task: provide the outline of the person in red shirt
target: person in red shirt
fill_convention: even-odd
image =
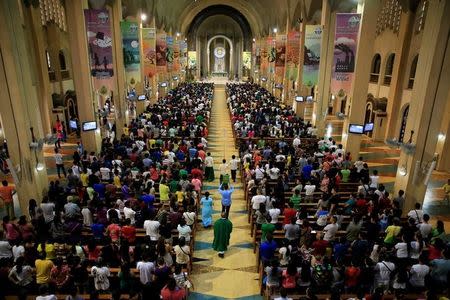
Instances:
[[[291,219],[296,216],[297,212],[296,209],[292,208],[291,208],[289,203],[286,204],[288,207],[284,209],[283,214],[284,215],[283,226],[291,223]]]
[[[118,242],[121,234],[121,227],[113,221],[113,223],[112,223],[107,227],[106,232],[110,237],[113,243],[114,242]]]
[[[174,278],[169,278],[167,282],[167,284],[161,291],[161,299],[166,300],[181,300],[185,299],[186,295],[186,293],[184,289],[177,286]]]
[[[0,197],[3,202],[5,206],[5,211],[12,221],[13,220],[15,219],[14,207],[13,202],[14,187],[8,185],[8,181],[4,180],[3,179],[1,187],[0,188]]]
[[[135,227],[131,225],[131,221],[130,219],[126,219],[125,221],[125,225],[122,228],[121,232],[122,238],[127,240],[130,244],[133,244],[135,242],[136,238],[136,229]]]
[[[324,256],[326,252],[326,250],[329,245],[328,241],[326,241],[323,239],[324,235],[323,233],[319,232],[317,234],[317,240],[313,242],[312,247],[314,250],[314,255]]]
[[[355,288],[356,288],[359,282],[359,277],[361,273],[361,269],[356,266],[355,267],[352,261],[352,264],[346,268],[345,273],[345,284],[347,292],[351,293],[355,292]]]

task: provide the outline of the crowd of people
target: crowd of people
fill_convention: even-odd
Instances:
[[[70,166],[65,165],[58,147],[55,151],[55,161],[58,166],[58,175],[67,177],[64,181],[51,181],[48,190],[48,194],[39,205],[33,198],[29,202],[28,215],[21,216],[17,221],[12,215],[3,218],[0,242],[0,279],[2,283],[0,294],[1,298],[12,292],[25,300],[27,295],[39,294],[38,299],[55,299],[55,293],[68,295],[66,299],[82,299],[80,295],[90,292],[92,300],[104,293],[112,293],[115,300],[125,293],[132,299],[184,299],[188,290],[192,285],[187,272],[190,267],[192,248],[191,240],[196,221],[196,213],[200,203],[208,201],[201,195],[206,155],[209,118],[214,84],[200,83],[185,83],[172,90],[154,105],[150,105],[142,115],[125,125],[123,132],[114,139],[107,138],[103,139],[100,153],[88,152],[79,143]]]
[[[450,248],[447,241],[443,222],[439,220],[433,224],[417,203],[412,210],[406,210],[405,195],[402,190],[393,198],[381,183],[378,170],[370,170],[363,158],[353,159],[356,153],[346,153],[342,146],[331,138],[317,139],[313,149],[304,150],[302,136],[308,127],[293,117],[289,109],[283,109],[268,92],[255,85],[245,84],[228,84],[227,90],[231,113],[235,123],[236,137],[259,137],[259,142],[249,138],[240,147],[243,172],[254,220],[261,233],[259,253],[265,274],[263,284],[270,295],[276,290],[283,295],[294,293],[306,294],[308,299],[315,299],[315,294],[330,292],[333,299],[339,299],[341,293],[357,294],[358,298],[382,299],[385,292],[393,292],[398,299],[409,293],[428,292],[428,299],[437,299],[436,293],[447,293],[450,281]],[[289,142],[279,138],[273,145],[265,143],[264,137],[277,136],[270,133],[275,128],[294,138]],[[342,192],[344,186],[351,186],[355,186],[351,193]],[[275,239],[276,230],[282,230],[284,237]]]
[[[229,83],[227,85],[228,96],[227,100],[232,116],[232,122],[237,136],[242,137],[270,137],[277,138],[301,136],[309,136],[314,135],[316,130],[309,122],[305,123],[302,119],[297,116],[292,108],[281,103],[271,94],[263,88],[255,84],[245,83],[247,84]]]

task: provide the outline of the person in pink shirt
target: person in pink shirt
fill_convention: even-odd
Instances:
[[[9,244],[13,244],[20,239],[20,231],[17,225],[14,224],[10,222],[10,218],[9,216],[5,216],[4,218],[3,216],[3,225],[2,223],[3,229],[6,235],[6,239],[11,243]]]
[[[113,243],[114,242],[118,242],[121,234],[121,227],[117,224],[113,222],[107,227],[106,232],[110,237]]]
[[[194,187],[194,189],[199,195],[202,187],[202,182],[198,177],[194,177],[191,181],[191,183]]]

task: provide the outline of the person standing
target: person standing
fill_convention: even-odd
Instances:
[[[8,181],[4,180],[3,179],[1,187],[0,188],[0,198],[3,200],[5,208],[6,214],[10,217],[11,221],[15,219],[13,196],[15,192],[14,187],[8,185]]]
[[[202,206],[202,223],[205,228],[209,228],[212,224],[212,220],[213,200],[210,196],[209,192],[205,192],[204,197],[201,198],[200,202]]]
[[[229,244],[230,237],[232,230],[233,226],[226,213],[222,211],[221,218],[217,220],[214,224],[214,232],[213,249],[218,252],[219,257],[223,258]]]
[[[215,181],[213,180],[215,179],[214,172],[214,160],[209,151],[207,154],[207,156],[205,159],[205,180],[209,182]]]
[[[230,165],[231,177],[234,183],[236,182],[236,178],[238,166],[240,162],[240,160],[238,157],[237,159],[235,155],[232,155],[232,160],[231,158]]]
[[[58,178],[61,178],[61,169],[65,177],[67,177],[66,172],[64,167],[63,158],[62,154],[60,153],[58,148],[55,148],[55,155],[54,155],[56,167],[57,169]]]
[[[223,159],[221,164],[219,166],[220,177],[219,180],[220,184],[227,183],[227,185],[229,180],[228,173],[229,165],[227,164],[226,159]],[[225,179],[225,183],[224,181]]]
[[[222,184],[219,188],[219,190],[218,190],[222,197],[221,204],[222,202],[222,213],[225,213],[225,218],[228,218],[230,209],[232,203],[231,196],[234,190],[233,186],[229,188],[228,184]]]

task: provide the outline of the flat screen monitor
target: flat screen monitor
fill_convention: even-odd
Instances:
[[[97,129],[97,125],[96,121],[86,121],[88,122],[83,122],[82,125],[82,130],[85,131],[90,131],[95,130]]]
[[[77,121],[75,120],[69,120],[69,127],[72,129],[77,129]]]
[[[161,82],[160,85],[160,87],[167,87],[167,82]]]
[[[307,102],[313,102],[313,96],[307,96],[306,99]]]
[[[356,124],[350,124],[349,127],[349,133],[359,134],[363,134],[364,130],[364,125]]]
[[[295,99],[296,102],[304,102],[304,97],[302,96],[296,96]]]
[[[374,128],[374,124],[373,122],[371,123],[366,123],[364,126],[364,132],[372,132]]]
[[[139,101],[142,101],[146,100],[146,95],[139,95],[138,98]]]

